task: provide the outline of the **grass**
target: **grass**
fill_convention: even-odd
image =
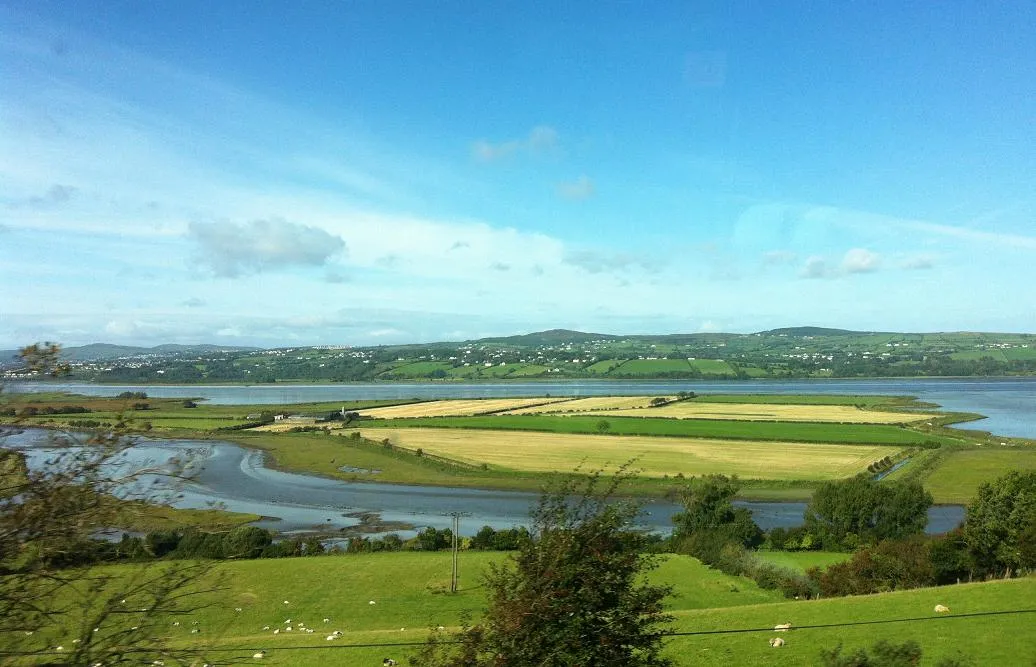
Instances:
[[[940,502],[968,503],[975,496],[981,484],[992,481],[1009,470],[1030,471],[1036,470],[1036,448],[1018,446],[1001,448],[997,445],[987,445],[982,449],[959,450],[947,452],[939,458],[939,462],[926,479],[926,486]]]
[[[830,565],[846,561],[853,555],[849,553],[816,551],[798,551],[794,552],[784,551],[758,551],[753,554],[757,559],[774,565],[799,572],[803,572],[812,567],[825,568]]]
[[[854,406],[842,405],[819,405],[740,403],[700,403],[696,401],[681,401],[657,407],[646,408],[642,411],[615,410],[610,413],[619,416],[636,416],[683,419],[689,418],[704,419],[720,419],[852,423],[874,423],[895,424],[929,419],[929,415],[912,413],[862,410]]]
[[[510,410],[501,414],[527,414],[562,413],[585,411],[606,411],[622,409],[646,408],[659,397],[645,396],[602,396],[562,400],[547,404]],[[670,399],[669,395],[660,398]]]
[[[500,469],[526,471],[568,471],[578,468],[611,470],[634,457],[641,476],[660,477],[681,474],[685,476],[718,473],[752,479],[791,480],[826,480],[850,476],[864,469],[873,461],[898,454],[898,447],[714,440],[521,432],[407,428],[360,430],[365,439],[387,438],[393,445],[475,465],[485,464]]]
[[[590,434],[600,432],[602,420],[608,423],[607,433],[617,435],[631,435],[809,442],[814,443],[870,444],[904,446],[921,445],[927,441],[954,443],[958,441],[939,435],[925,433],[893,425],[809,423],[805,422],[766,422],[742,420],[717,420],[671,419],[636,417],[615,417],[603,413],[589,416],[517,415],[399,419],[388,421],[363,422],[363,428],[403,428],[420,427],[518,431],[536,431]]]
[[[883,408],[912,407],[918,405],[913,397],[905,396],[863,395],[788,394],[697,394],[691,401],[695,403],[753,403],[776,404],[817,405],[850,405],[869,408]]]
[[[562,398],[507,398],[505,399],[476,399],[442,400],[361,410],[361,416],[382,419],[394,419],[416,417],[454,416],[468,416],[542,405],[566,400]]]
[[[737,373],[725,360],[701,359],[688,360],[689,365],[707,375],[718,375],[733,376]]]
[[[683,359],[631,359],[611,370],[608,374],[619,376],[636,376],[655,377],[661,374],[670,373],[680,373],[686,375],[690,374],[691,369],[687,361]]]
[[[211,604],[168,628],[168,636],[179,645],[221,649],[240,648],[243,656],[261,649],[269,652],[262,663],[285,667],[303,667],[330,664],[374,665],[389,656],[404,664],[413,647],[385,646],[397,642],[420,642],[438,624],[454,630],[467,612],[476,621],[485,605],[487,592],[480,584],[480,575],[489,564],[507,557],[498,553],[461,552],[460,562],[461,590],[456,594],[441,593],[449,578],[450,554],[444,553],[397,553],[215,563],[209,581],[222,580],[223,590],[199,600]],[[679,632],[749,630],[745,632],[671,637],[666,642],[666,652],[676,665],[816,665],[820,651],[841,644],[848,650],[871,646],[879,639],[919,642],[924,650],[923,666],[962,652],[982,665],[1030,665],[1036,658],[1036,642],[1030,640],[1033,614],[967,617],[960,614],[1023,609],[1036,597],[1036,579],[1029,578],[811,601],[782,601],[774,592],[760,590],[753,582],[716,572],[685,556],[669,556],[648,576],[652,582],[672,584],[676,589],[665,605],[676,618],[672,628]],[[39,646],[71,641],[71,633],[37,634]],[[106,567],[105,571],[129,578],[141,566]],[[781,622],[792,622],[792,631],[777,636],[770,628]],[[788,644],[780,649],[770,649],[767,639],[781,635]],[[324,634],[340,629],[345,636],[337,642],[326,642]],[[952,611],[947,615],[933,614],[934,604],[946,604]],[[318,632],[311,634],[297,632],[299,620]],[[802,626],[862,623],[854,626],[807,628]],[[132,616],[112,621],[119,627],[133,623]],[[289,617],[296,629],[290,633],[282,631]],[[344,646],[366,643],[381,645],[358,649]],[[291,650],[303,646],[322,646],[321,650]],[[202,630],[198,636],[189,633],[194,626]],[[917,620],[872,624],[897,619]]]

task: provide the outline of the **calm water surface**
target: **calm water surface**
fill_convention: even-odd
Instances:
[[[123,467],[164,466],[173,458],[194,460],[195,476],[191,482],[168,491],[171,504],[185,508],[223,507],[232,511],[253,513],[268,517],[256,525],[283,532],[328,532],[359,525],[358,513],[375,513],[382,522],[402,522],[419,529],[427,526],[449,528],[452,513],[461,512],[461,534],[472,535],[483,525],[504,528],[528,524],[530,508],[537,498],[536,494],[471,489],[350,482],[273,470],[263,466],[263,454],[224,442],[180,440],[142,440],[128,451]],[[756,522],[765,529],[801,525],[805,503],[737,503],[752,510]],[[55,450],[47,447],[49,432],[31,429],[4,438],[4,445],[25,450],[31,465],[42,466],[54,458]],[[672,502],[655,501],[645,504],[639,523],[654,531],[666,533],[672,528],[671,517],[682,508]],[[928,531],[945,532],[963,521],[963,506],[940,506],[930,509]]]

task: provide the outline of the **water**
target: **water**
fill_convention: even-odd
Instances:
[[[266,517],[255,525],[286,533],[311,532],[330,533],[359,526],[361,514],[376,513],[381,522],[412,527],[395,531],[407,536],[428,525],[439,529],[451,526],[451,513],[461,512],[460,528],[463,535],[472,535],[485,524],[500,529],[529,524],[529,510],[536,500],[537,494],[473,489],[350,482],[273,470],[263,465],[263,453],[222,442],[181,440],[142,440],[127,451],[127,459],[120,466],[166,465],[171,458],[192,459],[196,472],[191,482],[163,491],[174,506],[185,508],[222,507],[231,511],[253,513]],[[763,529],[801,525],[806,503],[780,503],[738,502],[751,510],[756,521]],[[54,456],[54,450],[45,447],[49,434],[41,430],[29,430],[4,438],[4,445],[25,451],[31,465],[40,466]],[[672,515],[682,509],[677,504],[659,500],[645,503],[638,524],[654,532],[668,533],[672,526]],[[937,506],[930,509],[928,531],[935,533],[948,531],[964,520],[963,506]]]
[[[143,391],[152,397],[203,398],[215,404],[283,404],[307,402],[382,399],[482,398],[528,396],[660,395],[686,391],[705,393],[828,394],[907,395],[938,404],[947,410],[978,413],[987,416],[982,420],[961,424],[962,428],[982,429],[1001,435],[1036,439],[1036,378],[941,378],[937,379],[883,379],[752,381],[579,381],[487,383],[439,383],[405,384],[388,383],[315,385],[283,384],[247,386],[173,385],[97,385],[85,383],[11,383],[6,390],[19,392],[64,391],[95,396],[113,396],[125,391]]]

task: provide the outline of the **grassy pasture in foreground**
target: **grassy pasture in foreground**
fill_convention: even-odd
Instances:
[[[440,592],[449,580],[450,554],[444,553],[396,553],[215,563],[213,576],[222,576],[225,589],[204,599],[212,604],[169,628],[168,636],[181,645],[203,648],[241,648],[241,652],[214,654],[249,656],[258,649],[269,652],[263,663],[287,667],[319,666],[329,664],[376,665],[386,656],[403,661],[414,649],[406,647],[341,648],[344,644],[420,642],[436,624],[455,629],[466,611],[476,620],[484,607],[486,592],[479,579],[489,562],[499,562],[505,554],[461,552],[461,591],[455,595]],[[1031,578],[813,601],[782,601],[774,592],[760,590],[752,581],[716,572],[685,556],[668,556],[648,578],[675,586],[675,595],[667,600],[667,608],[677,617],[672,629],[685,632],[761,628],[754,632],[676,637],[667,640],[667,654],[678,665],[815,665],[820,650],[842,644],[850,651],[882,639],[897,642],[914,639],[924,647],[924,666],[961,651],[982,665],[1030,665],[1036,657],[1036,643],[1031,638],[1033,614],[954,618],[958,614],[1027,608],[1036,596],[1036,579]],[[802,630],[805,625],[877,621],[907,618],[927,620]],[[41,646],[71,641],[74,634],[37,635]],[[801,628],[779,635],[767,628],[788,621]],[[770,649],[767,639],[781,635],[788,643],[782,650]],[[337,642],[327,642],[323,637],[336,628],[346,635]],[[947,616],[933,614],[934,604],[946,604],[953,611]],[[128,575],[140,566],[118,566],[106,569]],[[298,633],[299,620],[316,630],[315,634]],[[132,614],[115,621],[117,626],[134,624]],[[289,650],[301,646],[336,646],[319,650]],[[283,629],[288,617],[297,630],[287,634]],[[197,626],[201,634],[189,634]]]
[[[400,419],[364,422],[363,429],[422,427],[517,431],[540,431],[558,433],[585,434],[600,433],[602,420],[607,422],[607,433],[615,435],[627,435],[693,437],[767,441],[772,440],[823,443],[870,444],[901,446],[922,445],[926,440],[956,442],[949,438],[892,425],[878,424],[833,424],[798,422],[760,422],[741,420],[718,420],[664,419],[637,417],[611,417],[606,412],[591,416],[513,415]]]
[[[735,474],[743,478],[780,480],[833,479],[849,476],[866,468],[870,462],[899,453],[899,447],[736,441],[625,436],[581,435],[529,432],[407,428],[403,429],[360,429],[362,436],[369,439],[386,438],[394,445],[476,465],[484,463],[512,470],[531,471],[570,471],[581,465],[589,469],[611,469],[634,457],[641,475],[651,477],[671,476],[681,472],[686,476],[712,473]]]

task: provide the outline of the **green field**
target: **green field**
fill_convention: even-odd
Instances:
[[[613,370],[608,374],[619,376],[656,376],[667,373],[675,373],[688,374],[691,369],[687,361],[683,359],[630,359]]]
[[[848,560],[852,554],[848,553],[816,551],[800,551],[796,552],[782,551],[757,551],[753,555],[758,559],[777,566],[796,571],[803,572],[812,567],[826,568],[827,566]]]
[[[220,576],[223,590],[198,600],[210,605],[168,627],[168,636],[180,646],[203,649],[240,649],[235,654],[248,656],[260,649],[268,652],[263,663],[291,667],[332,664],[376,665],[387,656],[402,663],[414,648],[391,644],[422,641],[432,626],[455,628],[466,611],[476,620],[486,601],[479,577],[488,564],[507,557],[499,553],[461,552],[459,594],[442,593],[450,575],[450,554],[413,552],[216,563],[210,579],[199,581],[201,587]],[[923,646],[926,666],[961,651],[983,665],[1030,665],[1036,657],[1036,642],[1032,641],[1033,614],[968,617],[960,614],[1025,609],[1036,596],[1036,579],[1030,578],[814,601],[785,601],[745,579],[726,576],[684,556],[667,556],[649,579],[674,586],[676,594],[667,600],[667,608],[677,617],[672,629],[679,632],[751,631],[668,638],[666,654],[678,665],[815,665],[819,650],[842,644],[850,650],[884,639],[898,643],[912,638]],[[69,631],[34,636],[38,646],[68,645],[75,636]],[[791,622],[794,629],[781,635],[788,644],[777,651],[768,646],[773,624]],[[101,632],[120,629],[135,623],[133,615],[118,615]],[[127,576],[140,566],[114,566],[104,570]],[[329,643],[323,636],[336,629],[345,633],[343,639]],[[936,616],[932,610],[936,603],[950,606],[951,614]],[[316,633],[298,632],[299,620]],[[863,623],[839,627],[804,628],[810,625],[834,625]],[[284,632],[288,618],[295,631]],[[376,645],[349,649],[356,644]],[[317,645],[320,650],[298,648]]]
[[[688,361],[689,365],[694,368],[707,375],[717,375],[732,376],[736,374],[733,368],[725,360],[711,359],[694,359]]]
[[[604,413],[600,416],[506,415],[461,417],[413,418],[363,421],[363,428],[402,428],[417,427],[531,431],[592,434],[602,432],[601,421],[607,422],[606,433],[617,435],[635,435],[829,443],[852,444],[871,444],[905,446],[920,445],[927,441],[954,443],[956,439],[917,431],[893,425],[867,424],[848,424],[797,422],[757,422],[738,420],[673,419],[642,417],[611,417]]]
[[[925,485],[940,502],[950,502],[967,503],[974,497],[979,487],[983,483],[992,481],[1009,470],[1029,471],[1036,470],[1036,448],[1019,446],[1011,447],[1000,447],[996,445],[987,445],[982,449],[962,450],[947,452],[939,458],[939,463],[927,477]]]

